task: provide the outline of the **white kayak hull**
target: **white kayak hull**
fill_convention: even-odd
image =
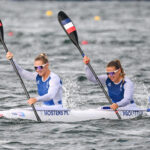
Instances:
[[[107,110],[99,108],[97,109],[78,110],[60,109],[53,109],[45,107],[39,107],[41,108],[36,108],[38,114],[42,121],[55,122],[75,122],[91,120],[102,119],[118,119],[114,111],[112,110]],[[20,119],[37,120],[31,108],[27,108],[23,109],[12,109],[5,111],[0,111],[0,117],[10,118],[11,119]],[[133,119],[142,116],[143,112],[142,110],[120,110],[118,112],[122,119]]]

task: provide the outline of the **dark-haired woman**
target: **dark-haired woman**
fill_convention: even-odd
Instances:
[[[35,103],[38,102],[43,102],[43,105],[46,106],[58,106],[62,107],[62,84],[61,80],[58,75],[52,72],[51,71],[49,68],[49,63],[46,54],[43,53],[41,54],[35,58],[34,63],[34,68],[36,72],[30,72],[21,68],[18,64],[15,63],[17,68],[19,72],[22,77],[28,80],[32,80],[36,81],[37,85],[38,92],[39,96],[32,98],[29,99],[28,102],[30,105]],[[11,52],[7,52],[6,57],[8,59],[9,59],[13,58],[13,54]]]
[[[119,60],[115,60],[108,63],[106,69],[106,75],[102,75],[98,76],[98,77],[102,84],[106,85],[108,90],[108,94],[111,99],[113,104],[110,107],[114,110],[116,110],[119,106],[119,108],[126,107],[136,107],[136,104],[134,103],[133,96],[134,89],[132,81],[129,78],[125,77],[124,69],[123,69],[121,64]],[[90,70],[88,66],[86,66],[86,75],[89,80],[95,83],[97,83],[96,79],[95,78]],[[90,59],[86,56],[85,55],[83,61],[86,65],[87,64],[90,62]]]

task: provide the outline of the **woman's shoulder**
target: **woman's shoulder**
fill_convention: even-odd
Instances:
[[[124,79],[125,83],[133,84],[133,83],[130,78],[126,77]]]
[[[50,78],[53,79],[60,79],[60,78],[56,73],[52,72],[50,74]]]
[[[131,81],[132,82],[130,78],[129,77],[125,77],[124,80],[127,81]]]

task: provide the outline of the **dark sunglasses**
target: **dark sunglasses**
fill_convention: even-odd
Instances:
[[[38,70],[36,69],[41,70],[42,70],[46,65],[47,64],[44,64],[40,66],[34,66],[35,70]]]
[[[119,70],[120,69],[116,70],[112,72],[108,72],[105,74],[112,76],[114,76]]]

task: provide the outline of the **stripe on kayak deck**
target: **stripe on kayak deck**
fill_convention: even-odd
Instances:
[[[0,114],[0,117],[3,117],[3,114]]]

